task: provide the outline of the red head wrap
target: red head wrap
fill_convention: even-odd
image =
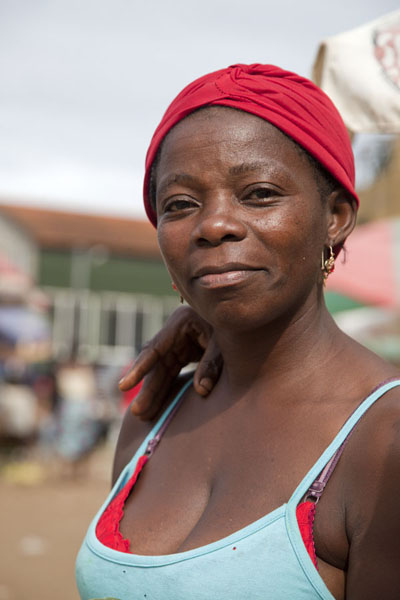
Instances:
[[[347,130],[336,108],[326,94],[309,80],[293,73],[272,65],[254,64],[250,65],[238,64],[206,75],[189,84],[170,104],[154,134],[146,158],[146,169],[144,183],[144,203],[149,220],[156,226],[156,215],[150,203],[149,195],[149,183],[151,167],[163,139],[171,128],[190,113],[205,105],[218,105],[232,107],[259,116],[277,127],[289,136],[318,160],[351,195],[359,203],[354,187],[355,180],[354,161],[351,144]]]

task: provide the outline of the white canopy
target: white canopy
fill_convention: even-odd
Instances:
[[[330,38],[321,43],[313,68],[313,79],[330,97],[337,107],[348,129],[355,133],[400,133],[400,9],[374,21],[352,30]]]

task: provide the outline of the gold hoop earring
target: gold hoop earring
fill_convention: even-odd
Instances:
[[[325,247],[322,251],[321,262],[321,270],[323,273],[323,282],[325,287],[326,281],[330,274],[334,271],[335,265],[335,257],[333,251],[332,245],[329,245],[329,253],[330,253],[329,257],[325,260]]]
[[[175,283],[174,282],[170,282],[172,283],[172,287],[177,293],[178,291],[178,289]],[[182,295],[180,293],[180,304],[183,304],[184,303],[184,299]]]

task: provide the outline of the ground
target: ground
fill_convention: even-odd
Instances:
[[[0,600],[79,600],[74,577],[74,561],[89,523],[105,498],[109,487],[112,451],[110,446],[102,446],[91,458],[85,473],[78,479],[48,477],[41,466],[29,461],[16,464],[11,463],[0,471],[0,516],[1,530],[0,591]]]

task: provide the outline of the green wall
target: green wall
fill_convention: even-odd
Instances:
[[[39,257],[39,270],[38,281],[39,285],[47,285],[59,287],[69,287],[70,283],[70,271],[71,257],[69,252],[59,252],[45,251],[41,250]]]
[[[350,310],[366,306],[351,298],[332,291],[325,291],[325,299],[326,305],[328,309],[331,313],[335,313],[347,310]]]
[[[40,250],[39,286],[71,287],[72,276],[71,271],[73,260],[75,264],[74,269],[79,272],[76,287],[87,287],[90,281],[90,289],[97,290],[143,293],[155,295],[174,295],[171,285],[170,277],[162,261],[119,257],[112,256],[100,261],[91,258],[87,253],[73,254],[69,251],[51,250]]]

